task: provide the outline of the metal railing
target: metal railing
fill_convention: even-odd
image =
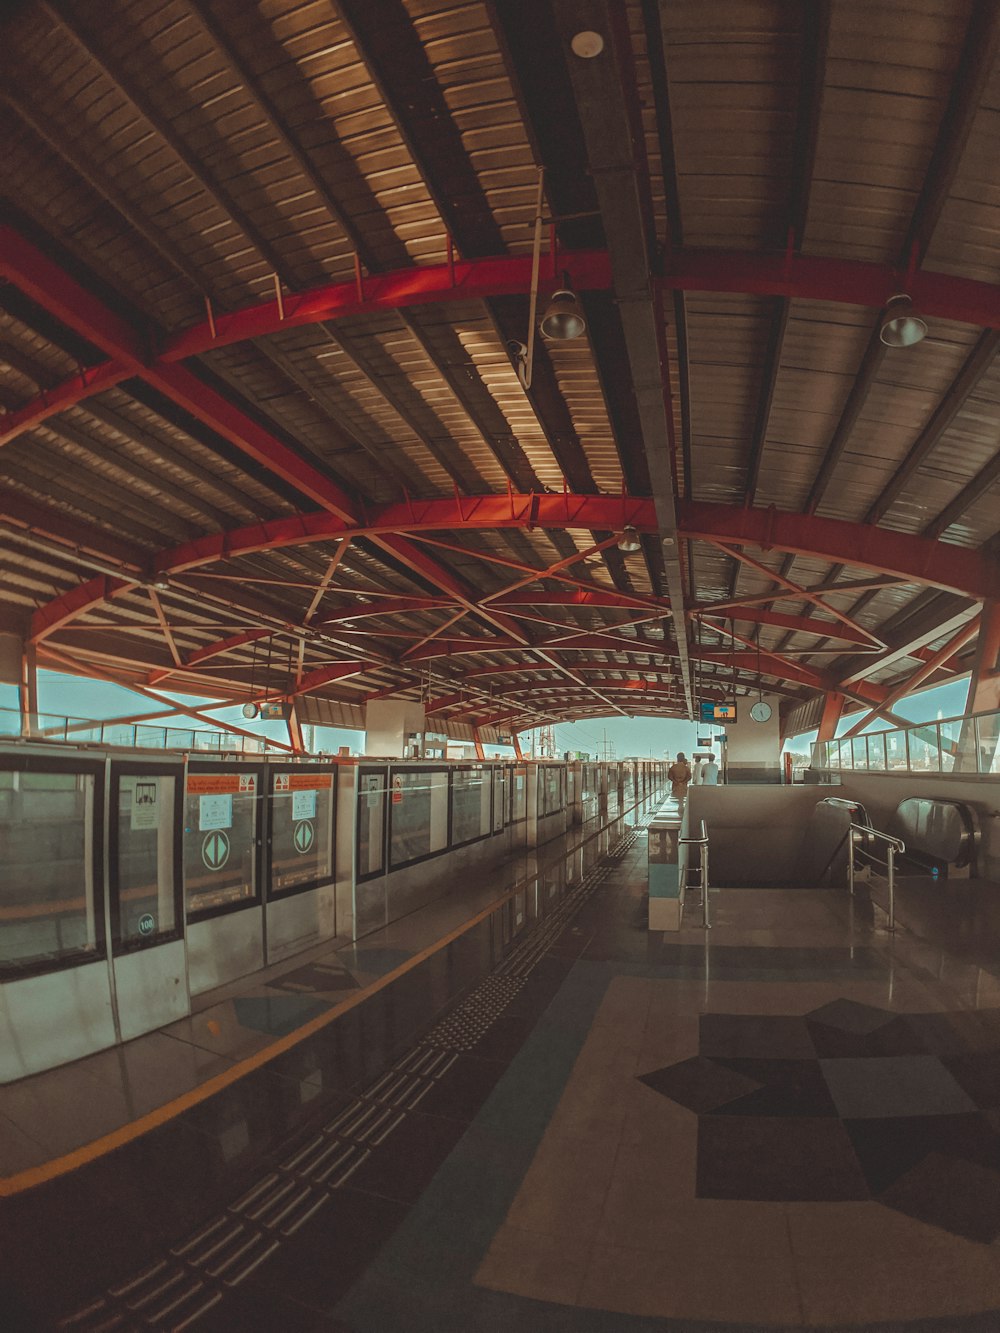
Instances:
[[[877,772],[989,774],[1000,775],[1000,712],[986,712],[911,724],[907,727],[867,732],[851,737],[842,737],[813,744],[812,766],[821,769]]]
[[[905,853],[905,843],[900,839],[869,826],[851,823],[848,832],[848,884],[850,895],[854,897],[856,880],[855,871],[855,854],[857,850],[871,862],[880,866],[885,866],[888,889],[888,908],[882,908],[888,915],[888,932],[895,932],[895,856]],[[886,844],[886,859],[883,863],[868,848],[861,845],[862,838],[866,841],[880,840]],[[882,906],[872,897],[872,905]]]
[[[701,836],[696,838],[678,838],[678,847],[692,847],[696,846],[700,848],[700,872],[703,907],[703,926],[706,930],[711,928],[709,916],[709,842],[705,820],[700,820]],[[685,867],[685,876],[689,868]]]
[[[229,731],[195,727],[177,727],[75,717],[61,714],[31,713],[31,733],[26,737],[22,732],[22,719],[18,710],[0,708],[0,740],[80,745],[98,745],[116,748],[148,748],[160,750],[193,751],[226,754],[239,754],[247,757],[267,754],[284,755],[288,749],[273,743],[266,736],[250,737]]]

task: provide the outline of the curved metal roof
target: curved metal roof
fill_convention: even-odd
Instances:
[[[9,81],[0,97],[5,209],[0,230],[0,625],[28,636],[40,663],[124,682],[242,700],[276,692],[297,700],[301,718],[352,717],[369,697],[424,697],[432,718],[516,730],[544,721],[618,712],[686,716],[695,700],[765,689],[795,704],[835,689],[889,717],[902,689],[968,669],[983,613],[1000,597],[1000,166],[1000,8],[986,0],[693,3],[686,0],[271,0],[257,7],[221,0],[19,0],[0,21]],[[578,292],[588,329],[574,342],[535,341],[528,388],[515,349],[527,340],[539,169],[544,172],[539,302],[567,283]],[[909,293],[929,335],[911,348],[886,347],[877,334],[887,300]],[[585,30],[603,39],[596,57],[577,56],[572,40]],[[626,523],[639,530],[641,551],[623,555],[616,541]]]

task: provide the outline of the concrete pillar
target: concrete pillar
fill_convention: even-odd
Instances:
[[[528,847],[534,847],[538,845],[538,792],[539,770],[536,764],[531,763],[526,766],[526,843]]]
[[[13,631],[1,630],[0,635],[0,683],[18,687],[19,707],[21,717],[20,728],[21,736],[31,736],[37,729],[38,698],[37,691],[37,675],[35,649],[22,635]]]
[[[751,698],[743,698],[739,700],[737,721],[725,723],[726,745],[726,780],[731,783],[748,782],[781,783],[780,748],[779,698],[765,698],[771,709],[770,717],[764,722],[755,721],[751,716],[751,707],[757,701]]]
[[[961,730],[955,767],[955,771],[976,772],[980,766],[988,772],[991,768],[998,741],[997,727],[983,728],[977,753],[976,730],[970,714],[1000,711],[1000,602],[986,602],[983,607],[973,668],[971,672],[965,710],[966,717]]]
[[[423,704],[417,701],[394,699],[370,701],[366,707],[365,755],[370,756],[397,758],[413,757],[413,746],[417,746],[417,755],[422,754],[425,713]]]
[[[582,825],[584,821],[583,798],[583,764],[579,761],[573,761],[567,764],[567,801],[570,826],[577,826]]]

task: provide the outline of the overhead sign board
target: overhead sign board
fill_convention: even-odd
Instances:
[[[735,702],[718,703],[704,700],[700,705],[699,720],[703,722],[737,722],[737,706]]]

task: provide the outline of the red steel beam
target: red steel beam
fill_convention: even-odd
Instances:
[[[26,404],[4,424],[0,444],[52,414],[141,370],[140,363],[174,363],[216,348],[300,326],[372,312],[447,301],[464,301],[527,293],[531,284],[529,256],[497,256],[433,266],[420,266],[318,287],[311,291],[225,313],[165,338],[155,356],[149,355],[133,330],[37,251],[13,226],[0,226],[0,274],[111,356],[113,362],[89,369]],[[668,252],[656,285],[674,291],[714,291],[817,300],[880,309],[899,286],[899,272],[892,266],[788,253],[771,254],[678,248]],[[907,275],[908,292],[923,315],[988,327],[995,324],[1000,301],[1000,286],[923,270]],[[608,290],[611,286],[610,257],[603,251],[559,251],[559,266],[568,272],[574,290]]]
[[[361,674],[379,664],[361,660],[334,663],[317,669],[304,675],[284,697],[293,699],[333,681]]]
[[[507,529],[615,528],[627,522],[642,532],[655,532],[653,500],[632,497],[506,494],[394,503],[374,509],[364,527],[350,528],[332,514],[316,513],[291,516],[199,539],[162,553],[152,562],[159,573],[177,572],[240,555],[327,540],[337,536],[436,531],[465,528]],[[923,585],[945,588],[980,600],[1000,598],[1000,562],[986,553],[927,538],[846,521],[783,511],[678,501],[680,531],[685,538],[743,544],[761,549],[817,556],[834,563],[857,566]]]
[[[145,558],[136,550],[105,530],[40,504],[18,493],[0,487],[0,520],[29,533],[34,534],[66,547],[68,556],[76,551],[89,553],[102,561],[122,565],[124,570],[139,571],[145,563]],[[0,421],[6,421],[7,417],[0,417]]]
[[[772,626],[794,632],[799,632],[858,644],[868,648],[872,646],[870,638],[859,630],[845,624],[808,616],[794,616],[757,607],[732,607],[728,610],[715,611],[710,604],[689,608],[689,617],[705,620],[732,620]]]
[[[205,537],[161,553],[151,562],[155,573],[176,573],[238,556],[346,536],[369,535],[417,573],[523,646],[528,643],[512,618],[484,608],[458,578],[441,567],[401,534],[458,528],[564,528],[609,529],[628,521],[640,531],[656,531],[652,500],[604,496],[514,495],[445,498],[392,504],[376,509],[363,526],[354,526],[336,513],[316,512],[288,517]],[[861,566],[923,585],[944,588],[980,600],[1000,600],[1000,563],[989,554],[922,537],[814,515],[682,501],[677,506],[683,536],[816,556],[834,563]],[[37,611],[35,634],[46,634],[72,619],[82,607],[79,588]],[[94,606],[127,586],[121,582],[94,580]],[[633,644],[631,651],[649,651]]]

